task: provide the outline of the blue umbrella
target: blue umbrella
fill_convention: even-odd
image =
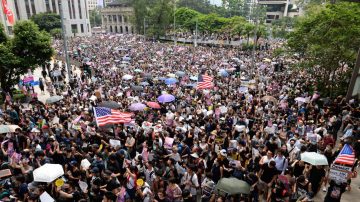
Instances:
[[[170,85],[172,85],[178,82],[178,80],[174,78],[168,78],[165,80],[165,84]]]
[[[224,69],[220,69],[219,74],[223,77],[228,77],[229,75],[229,73]]]
[[[175,100],[175,97],[173,95],[169,94],[164,94],[160,96],[156,99],[161,103],[164,103],[171,102]]]

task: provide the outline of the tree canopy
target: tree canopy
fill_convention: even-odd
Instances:
[[[38,26],[34,22],[30,21],[18,21],[14,26],[14,35],[11,39],[6,37],[4,41],[0,42],[0,71],[2,75],[0,78],[0,84],[2,89],[9,92],[11,87],[15,84],[19,82],[20,76],[28,72],[28,69],[35,69],[38,65],[42,65],[46,62],[50,60],[53,55],[54,51],[51,45],[51,38],[49,34],[44,31],[40,31]],[[0,38],[4,37],[3,36],[3,28],[1,25],[0,30]]]
[[[41,13],[33,15],[30,19],[36,24],[37,24],[40,30],[45,30],[45,31],[50,33],[50,32],[52,29],[61,28],[61,16],[55,13]]]
[[[326,95],[335,95],[345,93],[350,75],[355,63],[357,50],[360,46],[360,16],[360,4],[344,2],[336,4],[331,4],[324,6],[316,6],[309,10],[306,16],[300,19],[296,24],[293,32],[289,34],[288,45],[293,51],[301,55],[304,59],[302,65],[306,70],[315,75],[318,82],[318,89]]]

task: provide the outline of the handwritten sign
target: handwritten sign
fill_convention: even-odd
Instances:
[[[333,169],[345,171],[351,172],[352,170],[352,168],[347,166],[333,164],[331,165],[331,169]]]
[[[348,176],[349,173],[346,171],[338,170],[334,169],[330,169],[329,175],[329,179],[339,182],[347,182]]]

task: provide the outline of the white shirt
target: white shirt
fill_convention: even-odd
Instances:
[[[183,184],[188,181],[191,181],[192,185],[191,186],[187,185],[186,184],[185,189],[189,189],[190,187],[190,192],[193,196],[197,196],[195,195],[197,194],[196,187],[198,188],[199,187],[198,178],[196,174],[196,173],[192,172],[194,173],[190,175],[190,174],[186,172],[183,177],[182,180],[182,182]]]

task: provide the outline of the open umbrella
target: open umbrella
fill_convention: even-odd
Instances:
[[[310,101],[306,98],[302,97],[298,97],[294,99],[296,100],[295,101],[302,103],[306,103]]]
[[[90,58],[84,58],[82,62],[85,63],[89,62],[90,60]]]
[[[141,73],[143,71],[140,69],[135,69],[134,72]]]
[[[152,77],[151,73],[144,73],[143,76],[145,78],[152,78]]]
[[[196,76],[192,76],[191,75],[190,80],[197,81],[198,79],[198,77]]]
[[[178,76],[178,77],[182,77],[186,75],[186,73],[182,71],[178,71],[174,74]]]
[[[275,97],[271,96],[265,96],[260,99],[266,102],[272,102],[276,104],[277,103],[277,99]]]
[[[229,75],[229,73],[224,69],[220,69],[218,74],[223,77],[228,77]]]
[[[46,98],[46,103],[49,104],[57,102],[63,99],[63,97],[61,96],[53,96],[49,97],[47,100]]]
[[[124,80],[130,80],[134,77],[131,75],[127,75],[129,74],[125,75],[121,78]]]
[[[143,86],[139,86],[134,85],[130,87],[132,88],[131,89],[135,91],[143,91],[144,90]]]
[[[170,74],[167,74],[167,77],[175,78],[176,76],[176,75],[172,73],[168,73]]]
[[[134,103],[130,105],[129,108],[131,111],[140,111],[144,110],[145,107],[146,109],[146,105],[145,105],[141,103]]]
[[[99,107],[105,107],[113,109],[117,109],[121,107],[117,102],[113,101],[104,101],[98,104]]]
[[[55,180],[61,176],[64,175],[64,171],[62,165],[58,164],[46,164],[38,168],[33,171],[33,177],[35,182],[44,182],[49,183]]]
[[[249,194],[250,192],[250,185],[246,182],[233,177],[231,178],[223,178],[219,180],[215,187],[218,191],[226,193],[231,195],[242,194]]]
[[[169,94],[164,94],[160,96],[156,99],[161,103],[164,103],[171,102],[175,100],[175,97],[173,95]]]
[[[147,82],[141,82],[140,85],[143,86],[148,86],[150,84]]]
[[[312,165],[328,165],[328,163],[327,159],[324,155],[314,152],[305,152],[301,154],[301,160],[305,162],[310,163]]]
[[[15,132],[16,129],[21,127],[17,126],[19,125],[0,125],[0,134],[6,133]]]
[[[146,103],[147,105],[148,106],[155,109],[160,109],[161,108],[160,104],[159,104],[156,102],[148,102]]]
[[[178,82],[179,81],[175,78],[168,78],[165,80],[165,84],[170,85],[172,85]]]

